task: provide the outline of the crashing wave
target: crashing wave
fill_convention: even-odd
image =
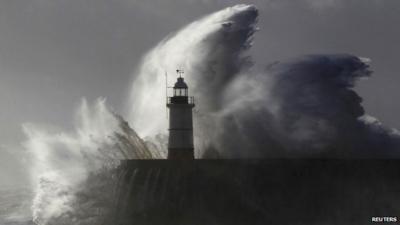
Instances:
[[[116,178],[113,172],[122,159],[152,159],[152,153],[146,148],[145,144],[121,117],[108,110],[104,99],[100,99],[91,107],[84,99],[77,114],[77,124],[73,132],[48,132],[39,126],[31,124],[24,124],[24,131],[28,138],[24,145],[32,157],[32,165],[31,174],[35,195],[32,206],[34,222],[38,224],[97,224],[110,210],[113,195],[112,191],[115,184]]]

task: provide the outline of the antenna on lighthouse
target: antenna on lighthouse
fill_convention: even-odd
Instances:
[[[165,88],[165,92],[166,96],[165,94],[166,104],[165,103],[166,108],[165,108],[166,110],[166,117],[168,120],[168,106],[167,108],[168,100],[168,75],[166,71],[165,72],[165,86],[166,84]]]
[[[182,69],[177,69],[176,71],[179,75],[180,79],[182,76],[183,73],[184,75],[184,70]]]

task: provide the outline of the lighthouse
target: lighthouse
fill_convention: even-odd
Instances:
[[[179,76],[173,88],[173,96],[167,98],[167,106],[169,109],[169,128],[168,151],[168,159],[178,159],[187,160],[194,159],[193,129],[193,123],[192,110],[195,105],[193,96],[188,96],[188,87],[184,80],[182,76],[183,72],[182,70],[176,70]]]

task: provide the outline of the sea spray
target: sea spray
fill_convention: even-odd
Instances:
[[[129,120],[133,122],[133,127],[141,137],[157,142],[154,137],[166,135],[167,127],[167,120],[165,114],[165,72],[169,73],[168,84],[175,82],[175,69],[185,69],[184,77],[188,82],[191,95],[195,96],[196,101],[195,138],[195,149],[198,150],[197,157],[201,155],[201,149],[207,148],[209,144],[209,130],[213,130],[213,122],[218,116],[219,111],[224,108],[224,93],[229,84],[243,68],[247,68],[251,65],[251,61],[245,52],[252,44],[253,34],[257,30],[256,25],[258,14],[256,7],[252,5],[235,5],[206,16],[186,26],[176,33],[171,35],[162,41],[143,58],[141,65],[135,74],[135,78],[133,82],[128,105],[129,109]],[[159,146],[159,151],[166,151],[166,141],[152,146]],[[166,138],[157,138],[163,140]]]
[[[361,103],[362,99],[354,89],[356,82],[361,78],[370,76],[369,59],[347,54],[324,54],[297,57],[286,61],[272,63],[259,61],[257,65],[270,64],[264,67],[253,67],[252,59],[245,52],[251,47],[256,27],[258,12],[254,5],[236,5],[211,14],[192,23],[163,40],[145,56],[139,69],[135,74],[128,105],[130,112],[129,120],[134,121],[134,129],[148,141],[148,145],[165,155],[166,145],[165,138],[154,138],[158,136],[166,136],[167,120],[165,116],[165,73],[169,73],[169,85],[175,80],[174,71],[183,68],[189,85],[190,95],[195,97],[196,108],[194,114],[194,138],[196,158],[210,157],[216,158],[317,157],[361,158],[366,157],[400,157],[400,139],[399,132],[374,123],[373,125],[363,118],[368,118]]]
[[[100,224],[110,212],[112,206],[114,185],[117,183],[115,169],[123,159],[141,159],[152,158],[152,155],[143,142],[122,118],[116,115],[107,109],[104,99],[99,99],[92,107],[84,99],[77,113],[77,122],[74,132],[49,132],[39,126],[31,124],[24,124],[24,131],[28,138],[24,145],[32,157],[31,175],[35,194],[32,207],[34,222],[41,225],[50,224]]]

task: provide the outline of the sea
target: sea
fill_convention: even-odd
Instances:
[[[34,225],[32,218],[31,208],[32,198],[33,197],[32,192],[29,188],[17,187],[0,187],[0,225]]]

